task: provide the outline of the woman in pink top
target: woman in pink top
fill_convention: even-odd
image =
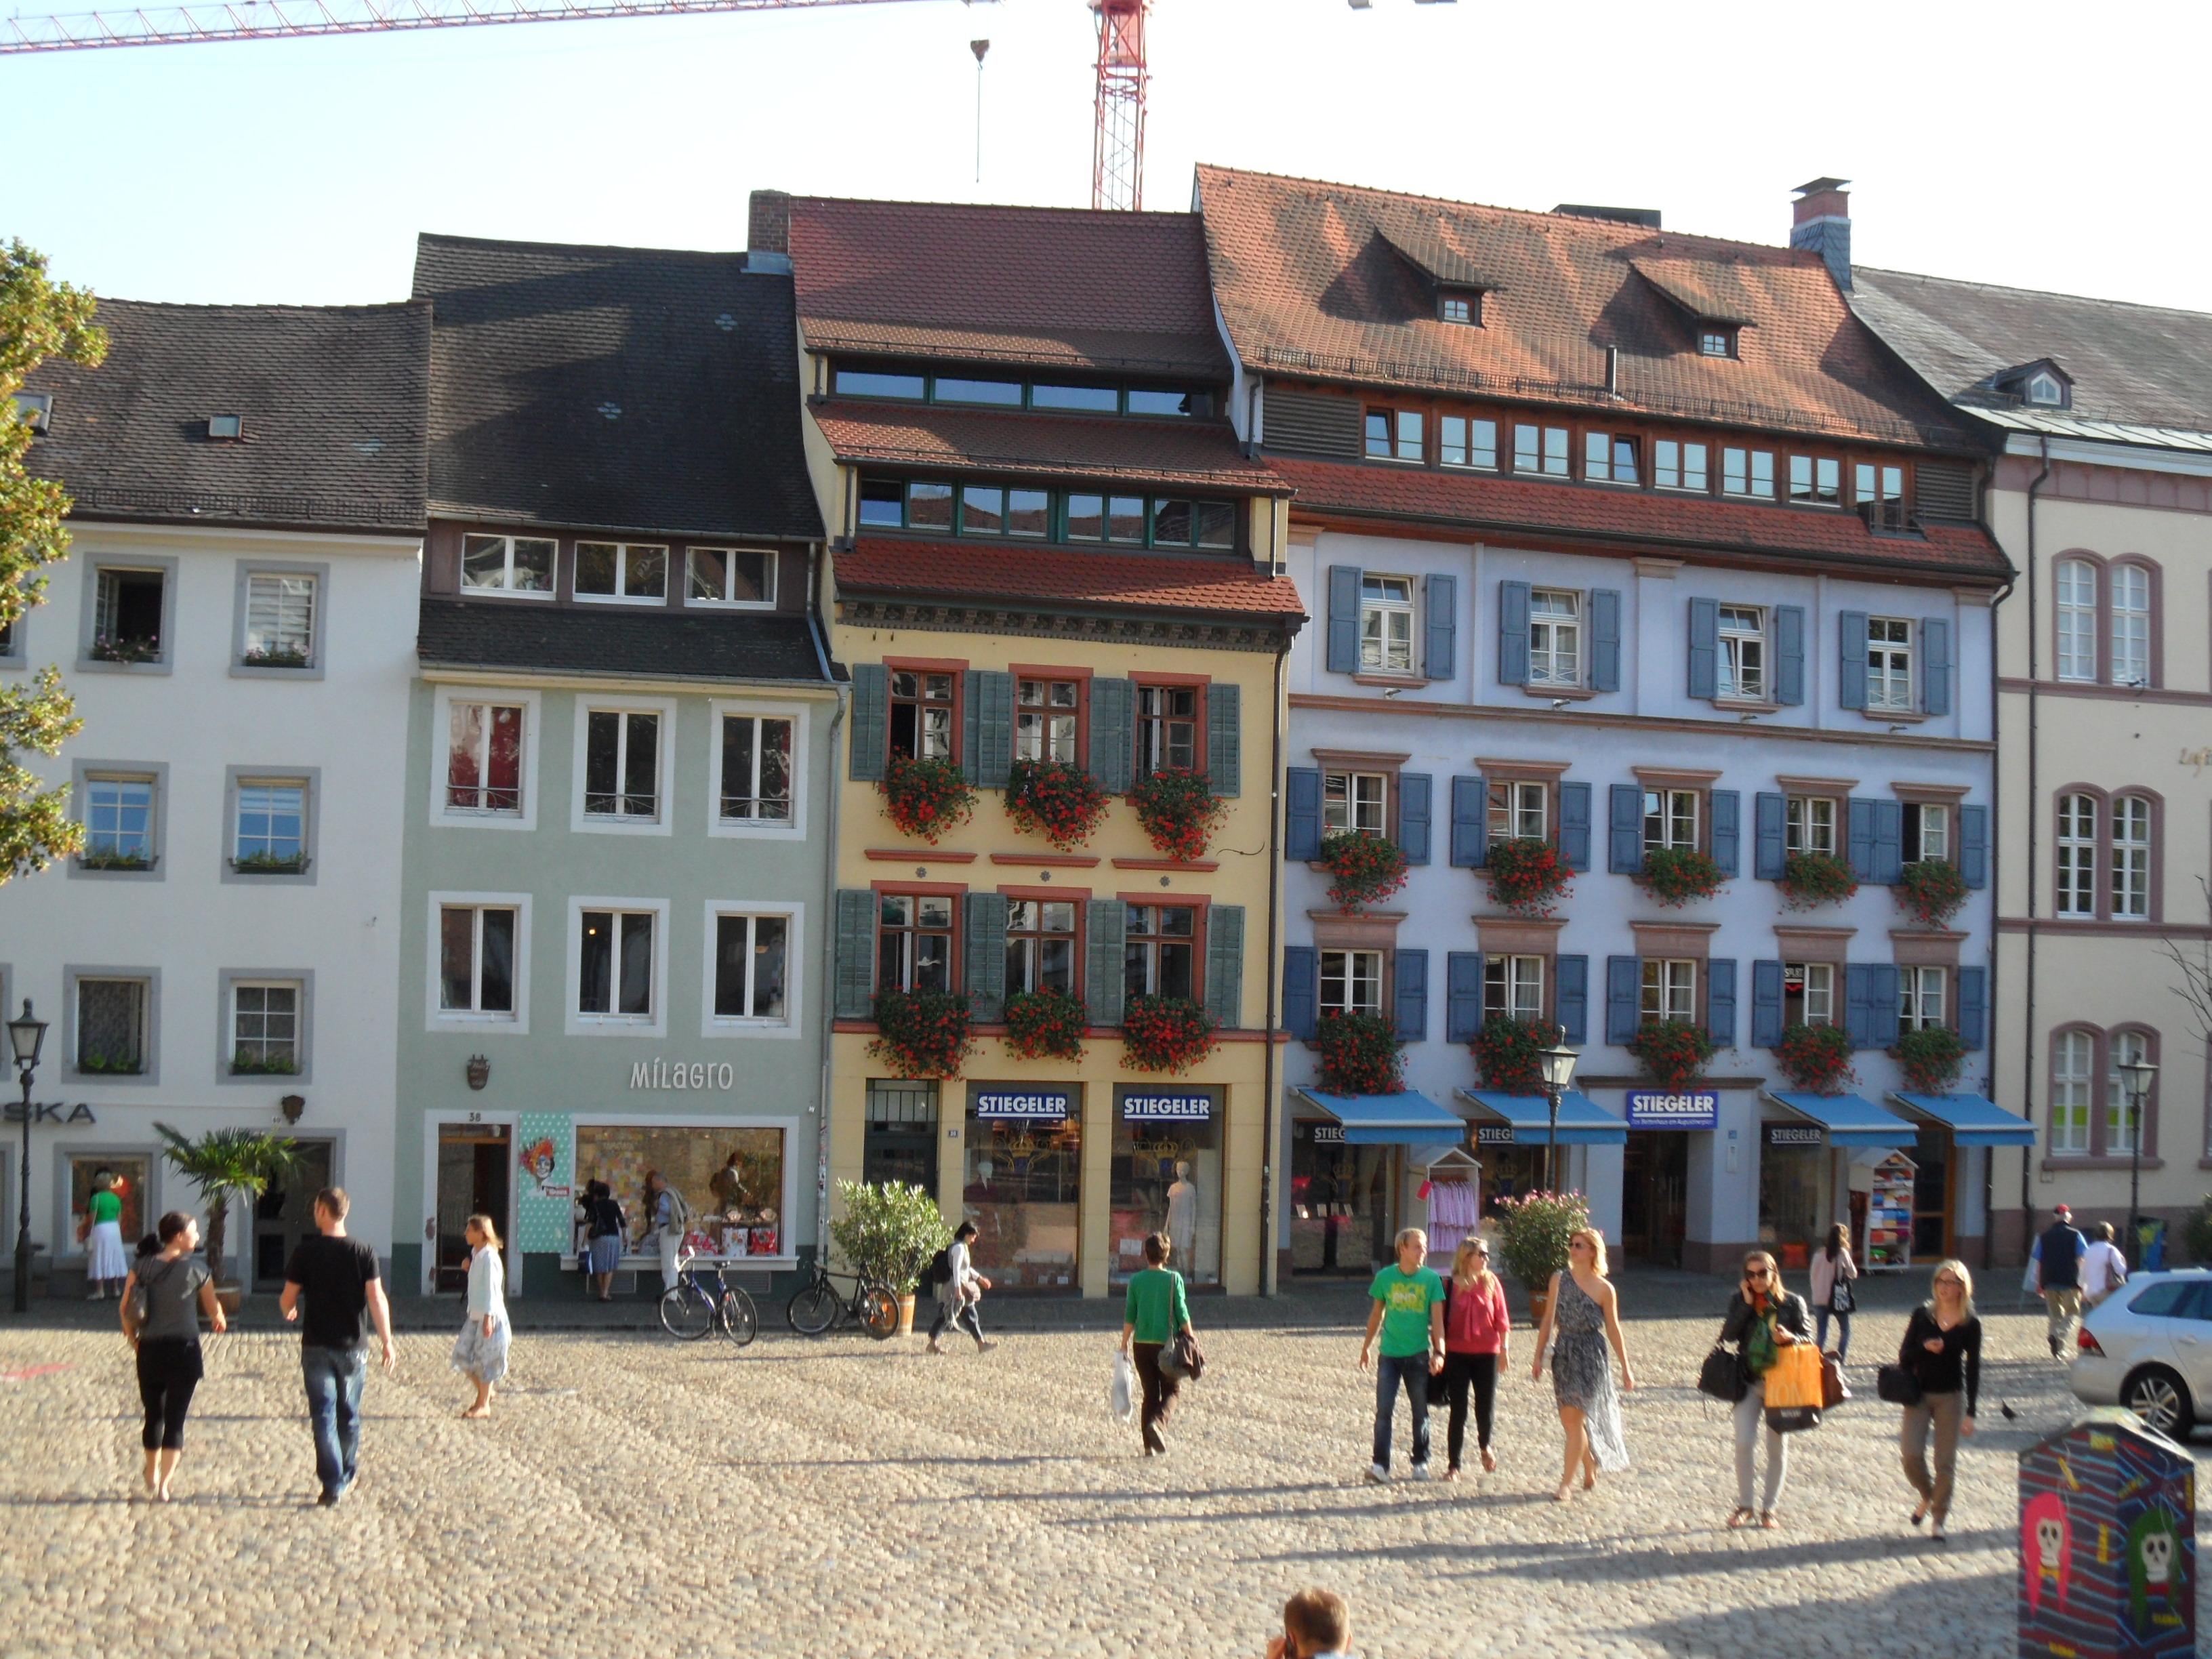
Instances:
[[[1488,1243],[1472,1235],[1459,1244],[1447,1284],[1444,1312],[1446,1356],[1443,1376],[1449,1401],[1448,1467],[1443,1480],[1455,1480],[1461,1468],[1470,1386],[1474,1390],[1480,1457],[1485,1473],[1497,1468],[1492,1443],[1496,1379],[1506,1364],[1510,1324],[1501,1281],[1490,1269]]]

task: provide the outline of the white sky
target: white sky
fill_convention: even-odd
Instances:
[[[0,236],[21,236],[98,293],[153,300],[341,302],[404,297],[416,231],[713,249],[742,246],[748,190],[1086,205],[1090,184],[1091,18],[1081,0],[929,1],[836,9],[447,30],[410,34],[11,57],[0,64],[12,154],[0,180]],[[1791,185],[1826,173],[1854,179],[1855,251],[1860,264],[2212,310],[2212,230],[2200,201],[2212,6],[2111,0],[2097,6],[1929,0],[1851,4],[1386,0],[1156,0],[1146,202],[1187,206],[1193,162],[1206,161],[1534,209],[1567,201],[1661,208],[1668,228],[1783,242]],[[982,184],[974,181],[975,36],[988,36]],[[87,0],[8,0],[12,10],[81,9]]]

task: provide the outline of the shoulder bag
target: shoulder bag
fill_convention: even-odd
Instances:
[[[1923,1398],[1922,1389],[1911,1371],[1900,1364],[1884,1364],[1878,1369],[1876,1381],[1877,1398],[1886,1402],[1907,1407],[1921,1405]]]
[[[1717,1343],[1706,1355],[1701,1365],[1697,1384],[1699,1392],[1711,1398],[1730,1404],[1740,1402],[1747,1392],[1736,1357],[1723,1346]]]
[[[1823,1352],[1820,1357],[1822,1398],[1822,1409],[1832,1409],[1853,1397],[1844,1378],[1840,1362],[1833,1352]]]
[[[1855,1310],[1855,1299],[1850,1280],[1843,1275],[1839,1261],[1837,1276],[1833,1281],[1829,1303],[1829,1310],[1834,1314],[1849,1314]]]
[[[1177,1381],[1196,1381],[1202,1376],[1206,1362],[1190,1328],[1184,1327],[1162,1349],[1158,1361],[1162,1374]]]

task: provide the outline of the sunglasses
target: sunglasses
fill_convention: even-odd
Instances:
[[[1747,1270],[1744,1277],[1748,1280],[1764,1280],[1771,1277],[1768,1270],[1762,1268]]]

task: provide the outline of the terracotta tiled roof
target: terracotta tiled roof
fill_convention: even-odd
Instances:
[[[1202,230],[1195,216],[799,198],[790,203],[790,245],[800,318],[809,345],[820,349],[923,357],[1228,379],[1229,364],[1213,324]]]
[[[999,547],[968,541],[862,538],[854,548],[835,556],[836,583],[842,592],[987,599],[1052,608],[1087,607],[1249,617],[1304,617],[1304,608],[1291,580],[1267,575],[1243,560],[1092,551],[1022,545]]]
[[[1217,297],[1237,355],[1255,369],[1443,392],[1566,403],[1644,414],[1958,449],[1975,447],[1967,423],[1892,358],[1852,313],[1816,253],[1679,234],[1595,218],[1489,207],[1203,166],[1197,182]],[[1432,287],[1401,250],[1428,249],[1428,268],[1477,271],[1491,284],[1480,327],[1439,321]],[[1687,307],[1747,323],[1738,359],[1700,356]],[[1605,346],[1620,347],[1619,398],[1602,392]]]
[[[1291,512],[1430,521],[1504,538],[1518,533],[1607,543],[1631,552],[1694,553],[1713,551],[1767,557],[1841,559],[1956,578],[2003,580],[2010,568],[1994,541],[1979,526],[1932,523],[1920,534],[1875,534],[1855,514],[1706,501],[1595,485],[1557,484],[1455,472],[1317,461],[1277,456],[1271,464],[1297,491]]]
[[[1288,492],[1268,466],[1246,457],[1225,422],[1035,414],[838,400],[817,402],[812,413],[840,460],[927,465],[951,471],[1017,472],[1056,477],[1133,480],[1257,491]]]

